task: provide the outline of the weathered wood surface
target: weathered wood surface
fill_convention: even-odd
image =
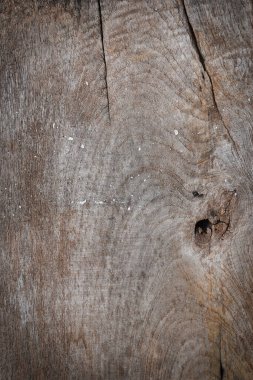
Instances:
[[[253,371],[252,162],[253,147],[252,128],[252,73],[252,2],[248,0],[124,0],[78,1],[2,0],[0,4],[1,184],[1,304],[0,379],[210,379],[253,380]]]

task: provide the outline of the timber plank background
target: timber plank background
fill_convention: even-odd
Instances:
[[[1,0],[0,5],[0,78],[1,178],[0,337],[0,379],[216,379],[253,380],[253,325],[252,196],[253,184],[252,167],[253,147],[252,126],[253,80],[252,55],[253,33],[252,0],[124,0],[79,1]]]

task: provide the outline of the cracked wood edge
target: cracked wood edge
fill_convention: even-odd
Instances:
[[[194,48],[195,48],[199,58],[199,60],[202,66],[204,71],[207,75],[209,79],[211,87],[212,96],[214,105],[218,113],[223,125],[226,130],[229,137],[237,153],[238,153],[237,148],[237,146],[229,130],[229,129],[223,119],[217,103],[216,101],[213,83],[212,78],[206,66],[205,62],[205,58],[202,52],[196,35],[194,31],[194,29],[190,21],[185,4],[185,0],[182,0],[183,7],[185,16],[189,27],[189,31]]]

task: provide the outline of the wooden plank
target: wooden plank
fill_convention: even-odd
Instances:
[[[189,20],[198,45],[205,62],[205,66],[212,84],[216,107],[223,125],[227,132],[228,141],[223,140],[218,149],[216,155],[225,170],[227,181],[236,188],[238,200],[231,215],[229,238],[224,240],[221,249],[217,252],[217,256],[222,254],[221,266],[218,275],[216,267],[213,273],[213,277],[219,277],[219,293],[223,295],[222,310],[220,314],[221,328],[221,360],[224,378],[229,379],[251,379],[253,371],[253,358],[252,345],[253,339],[252,318],[253,314],[252,301],[252,169],[252,118],[253,114],[252,99],[253,88],[252,77],[252,15],[252,3],[247,1],[211,2],[196,2],[186,1],[185,5]],[[227,151],[227,141],[231,144],[231,151]]]
[[[104,176],[107,154],[109,119],[105,80],[105,70],[101,39],[98,6],[96,1],[84,2],[79,13],[74,3],[54,2],[6,2],[2,4],[1,23],[1,110],[2,155],[1,198],[5,209],[2,213],[2,233],[4,241],[1,263],[2,305],[3,309],[1,355],[2,378],[25,379],[31,378],[50,379],[88,376],[99,368],[98,355],[101,306],[100,301],[106,288],[103,278],[104,256],[102,252],[103,224],[105,209],[97,203],[104,198]]]
[[[10,379],[253,379],[252,328],[252,157],[252,3],[248,1],[159,0],[115,1],[12,1],[4,0],[0,6],[0,55],[1,182],[1,309],[0,378]]]

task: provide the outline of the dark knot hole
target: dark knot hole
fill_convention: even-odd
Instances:
[[[195,235],[205,234],[210,233],[212,230],[212,226],[211,222],[207,219],[205,219],[198,221],[195,225]],[[209,231],[210,229],[211,231]]]
[[[195,241],[197,245],[209,244],[212,234],[212,224],[208,219],[204,219],[199,221],[195,224]]]

